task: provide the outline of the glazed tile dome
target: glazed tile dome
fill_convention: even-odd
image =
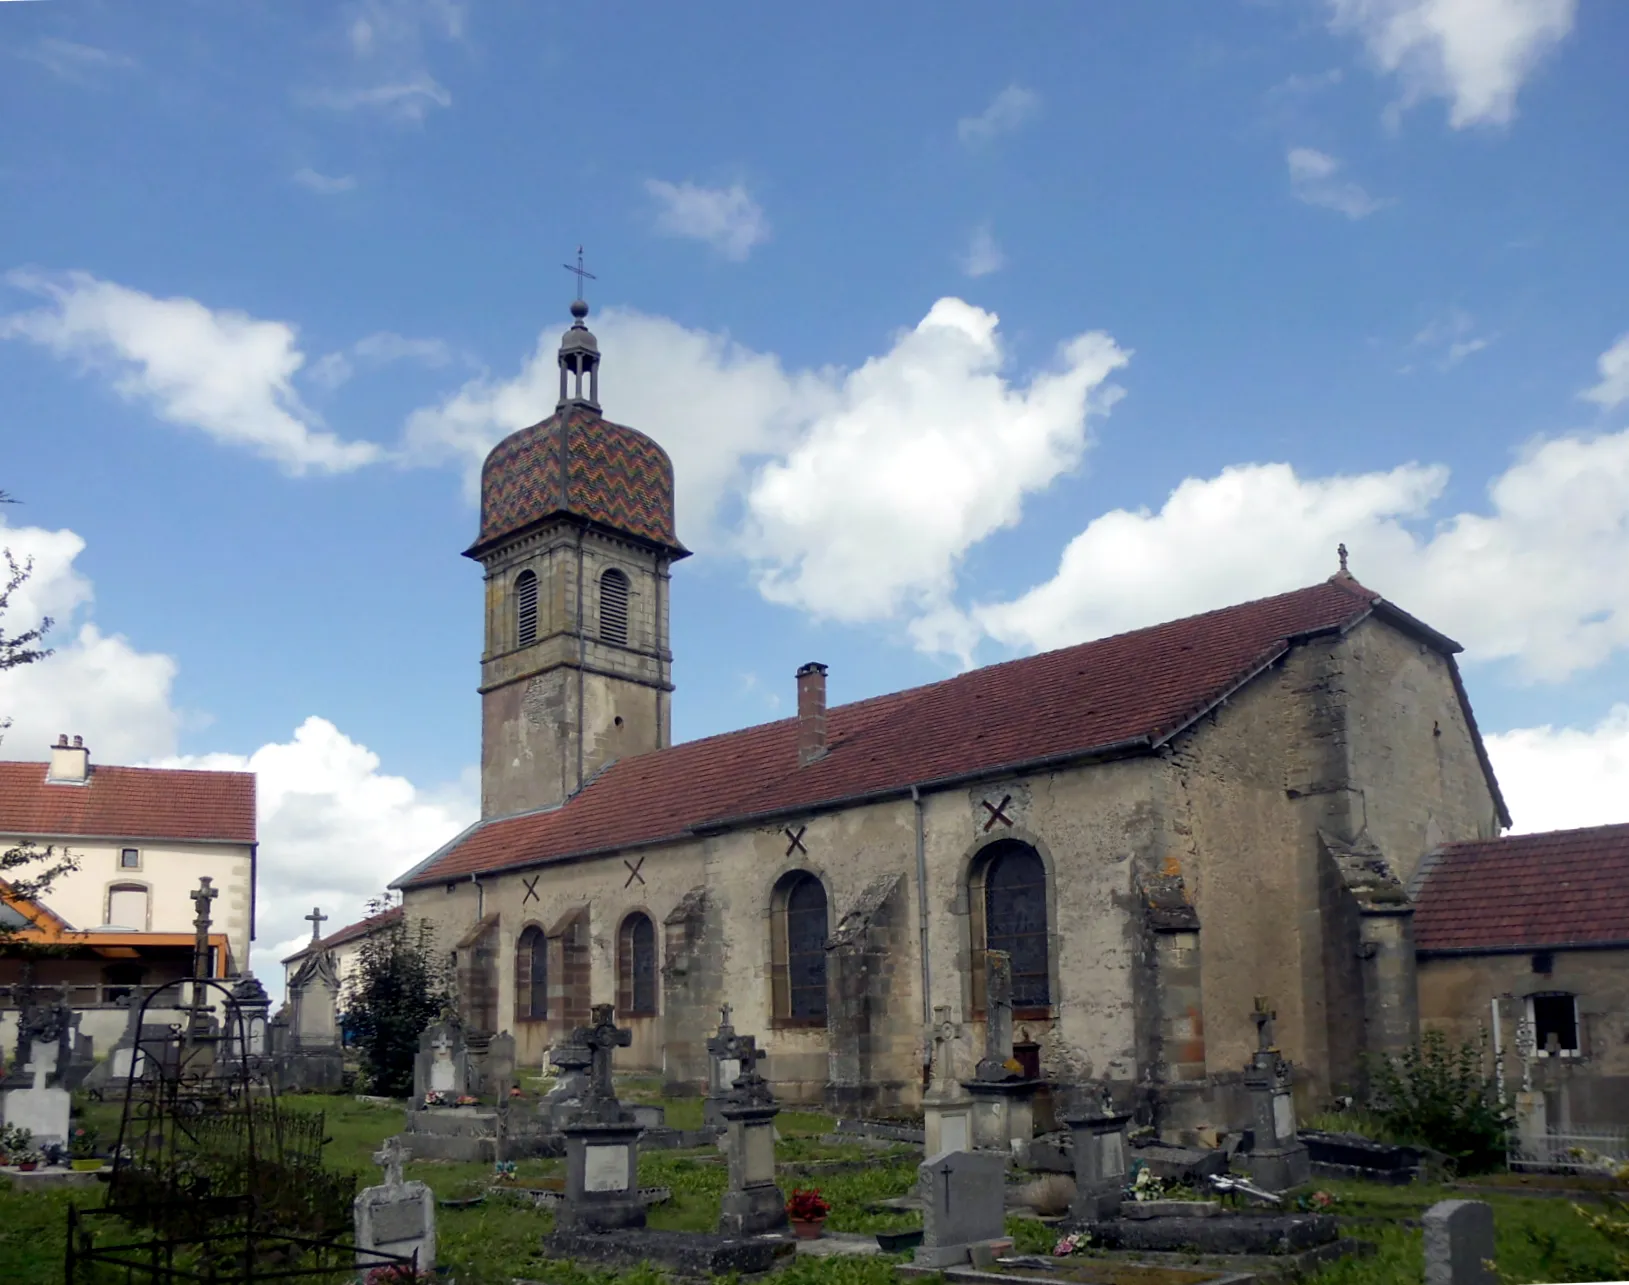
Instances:
[[[482,469],[480,533],[467,555],[477,558],[498,543],[547,519],[564,516],[582,519],[685,556],[676,536],[673,467],[667,454],[651,437],[603,418],[596,408],[570,401],[545,420],[505,437],[488,455]]]

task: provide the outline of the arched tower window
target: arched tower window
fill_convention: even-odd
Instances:
[[[827,1019],[827,976],[825,944],[828,936],[828,904],[824,888],[817,876],[798,870],[782,878],[773,895],[771,925],[773,1016],[783,1024],[825,1026]]]
[[[1011,957],[1014,1015],[1044,1016],[1051,1006],[1049,923],[1045,866],[1035,848],[1016,840],[1005,840],[986,849],[970,880],[969,898],[973,913],[974,1011],[984,1012],[984,955],[987,950],[1004,951]]]
[[[604,572],[600,578],[599,607],[599,634],[603,641],[625,646],[628,640],[630,584],[627,577],[620,569],[612,568]]]
[[[516,1020],[542,1020],[548,1018],[547,939],[541,928],[532,924],[522,932],[517,942],[515,966]]]
[[[658,1011],[656,949],[656,932],[651,917],[636,911],[624,919],[619,933],[617,962],[618,974],[617,1011],[620,1016],[652,1016]]]
[[[516,646],[526,646],[535,642],[537,637],[538,601],[538,587],[537,576],[530,570],[525,570],[515,579],[514,593],[516,628]]]

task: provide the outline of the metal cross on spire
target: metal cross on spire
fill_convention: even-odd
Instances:
[[[586,271],[583,265],[584,257],[584,248],[580,245],[577,252],[577,262],[575,268],[570,264],[563,265],[567,271],[576,275],[578,279],[577,301],[584,301],[583,284],[584,280],[597,280],[595,274]]]

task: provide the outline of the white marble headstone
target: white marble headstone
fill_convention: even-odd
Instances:
[[[969,1118],[967,1113],[945,1113],[940,1118],[940,1148],[944,1151],[964,1151],[969,1149]]]
[[[585,1148],[584,1173],[584,1190],[588,1192],[615,1192],[627,1190],[629,1162],[627,1145],[590,1145]]]
[[[1273,1117],[1275,1137],[1280,1140],[1294,1139],[1296,1129],[1292,1096],[1288,1093],[1280,1092],[1273,1095]]]

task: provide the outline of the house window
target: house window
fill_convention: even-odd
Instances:
[[[120,869],[135,870],[140,869],[140,853],[138,849],[132,848],[123,848],[120,855]]]
[[[773,1016],[783,1024],[825,1026],[827,1017],[826,941],[829,933],[827,896],[819,878],[801,870],[785,876],[777,886],[771,903]]]
[[[613,568],[604,572],[600,579],[599,614],[599,633],[603,641],[625,646],[628,642],[629,580],[622,571]]]
[[[627,1016],[652,1015],[657,1012],[656,932],[652,920],[644,913],[636,912],[624,919],[619,935],[618,950],[618,985],[617,1010]]]
[[[1528,1000],[1528,1017],[1533,1031],[1535,1050],[1540,1056],[1578,1056],[1581,1050],[1576,997],[1570,993],[1554,992],[1530,996]]]
[[[138,884],[115,884],[109,887],[105,925],[140,932],[148,931],[148,888]]]
[[[548,941],[541,928],[533,924],[522,932],[517,942],[515,967],[516,1009],[517,1020],[544,1020],[548,1015],[547,953]]]
[[[1039,1019],[1049,1015],[1051,1003],[1049,922],[1045,865],[1033,847],[1018,840],[1004,840],[985,849],[970,878],[969,897],[972,924],[974,1012],[984,1013],[985,952],[992,950],[1006,952],[1011,960],[1013,1014]]]
[[[538,583],[534,572],[526,569],[517,577],[514,586],[516,621],[516,645],[524,647],[536,641],[537,627]]]
[[[1534,974],[1549,975],[1553,969],[1553,953],[1548,951],[1535,952],[1531,958],[1531,970]]]

